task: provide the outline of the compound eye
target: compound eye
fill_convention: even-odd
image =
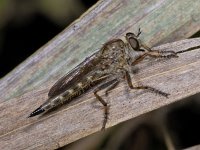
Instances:
[[[127,33],[126,35],[126,39],[130,45],[134,50],[138,50],[139,48],[139,43],[135,35],[136,34],[131,33]]]
[[[126,32],[126,37],[129,38],[134,37],[135,39],[136,35],[134,33],[128,32],[127,34]]]

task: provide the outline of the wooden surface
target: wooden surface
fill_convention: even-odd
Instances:
[[[92,92],[89,92],[78,98],[72,103],[67,106],[64,106],[44,115],[29,119],[26,117],[29,113],[40,105],[47,97],[48,90],[44,89],[45,90],[35,90],[25,94],[23,96],[9,100],[0,104],[0,108],[1,112],[0,116],[1,120],[0,125],[0,149],[54,149],[62,146],[98,131],[101,129],[103,117],[103,109],[100,104],[96,101]],[[109,120],[107,126],[108,127],[115,125],[121,122],[169,104],[186,97],[200,92],[200,48],[193,51],[180,54],[178,58],[167,60],[157,60],[147,59],[142,63],[137,65],[139,72],[133,76],[133,79],[140,79],[135,84],[139,83],[145,85],[151,86],[171,94],[168,99],[167,98],[147,92],[141,90],[137,91],[134,90],[130,91],[126,83],[122,83],[107,96],[106,98],[102,92],[101,95],[108,101],[110,110],[109,111]],[[196,39],[190,39],[163,45],[155,49],[180,51],[188,48],[200,45],[200,38]]]
[[[99,2],[77,21],[72,24],[61,33],[40,49],[33,55],[6,76],[0,80],[0,121],[0,149],[54,149],[62,146],[100,130],[103,118],[103,110],[100,104],[96,102],[92,93],[88,93],[78,99],[69,105],[63,107],[45,115],[29,119],[26,118],[28,114],[46,100],[48,91],[51,86],[57,79],[70,70],[79,63],[86,57],[101,47],[104,42],[115,37],[123,36],[126,32],[130,31],[137,32],[138,27],[141,27],[142,31],[141,39],[150,46],[169,41],[185,38],[190,36],[200,29],[200,9],[200,2],[187,0],[183,1],[167,0],[127,0],[123,1],[119,0],[114,1],[108,0]],[[109,121],[106,127],[109,127],[142,114],[199,92],[200,83],[199,62],[200,53],[199,50],[181,54],[178,59],[174,59],[163,61],[145,61],[137,66],[140,72],[133,77],[145,85],[150,85],[171,94],[168,99],[162,97],[154,94],[141,91],[129,91],[125,83],[121,83],[118,88],[112,91],[106,99],[109,103],[110,107]],[[195,46],[200,45],[200,39],[193,39],[166,45],[161,47],[161,49],[167,49],[180,50]]]
[[[49,87],[59,78],[70,70],[79,63],[86,57],[101,47],[103,43],[115,37],[124,36],[126,32],[132,31],[133,32],[137,32],[138,28],[141,27],[142,31],[141,39],[150,46],[180,39],[184,39],[192,35],[200,29],[200,1],[185,0],[183,1],[171,0],[106,0],[104,1],[100,1],[76,21],[53,39],[41,48],[33,55],[6,76],[0,80],[0,101],[3,102],[7,100],[21,95],[29,91],[43,87]]]
[[[200,150],[200,145],[197,145],[189,148],[183,149],[186,150]]]

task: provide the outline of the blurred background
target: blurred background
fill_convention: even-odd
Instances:
[[[29,0],[0,0],[0,67],[1,69],[0,74],[0,78],[5,75],[39,48],[59,33],[72,22],[76,19],[88,9],[88,8],[98,1],[96,0],[91,1],[89,0]]]
[[[69,149],[75,150],[77,149],[88,150],[92,149],[97,150],[132,150],[130,149],[139,150],[162,150],[184,149],[200,144],[200,104],[199,99],[200,95],[198,94],[187,99],[154,111],[125,122],[109,129],[102,133],[102,132],[92,135],[61,148],[59,149]],[[94,1],[84,0],[19,0],[0,0],[0,66],[1,70],[0,75],[1,78],[32,54],[35,51],[55,36],[87,10],[90,7],[95,4],[97,0]],[[193,37],[198,37],[200,33],[196,33]]]

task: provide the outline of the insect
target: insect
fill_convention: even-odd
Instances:
[[[104,108],[104,118],[103,122],[102,129],[105,129],[106,124],[108,117],[108,107],[107,102],[97,93],[101,90],[105,90],[105,94],[106,94],[117,86],[119,82],[126,80],[130,89],[142,89],[150,91],[163,96],[167,98],[169,94],[149,86],[133,86],[130,75],[131,71],[131,67],[135,65],[141,61],[147,56],[152,57],[165,57],[169,58],[178,57],[174,51],[169,51],[161,52],[156,50],[152,50],[145,45],[140,41],[139,36],[141,33],[140,28],[136,34],[130,32],[125,35],[126,40],[116,39],[111,40],[104,44],[101,49],[86,59],[71,71],[67,74],[61,78],[53,85],[48,94],[48,100],[44,103],[38,108],[29,115],[29,117],[35,116],[47,111],[60,105],[72,101],[74,97],[80,95],[90,89],[92,89],[95,97],[102,104]],[[139,51],[144,53],[134,60],[130,54],[131,51]]]

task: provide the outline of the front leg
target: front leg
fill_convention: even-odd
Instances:
[[[163,52],[156,50],[150,50],[152,51],[148,51],[134,60],[131,64],[131,65],[135,65],[142,61],[145,57],[150,56],[148,57],[159,58],[177,58],[178,56],[176,52],[172,51],[161,51]]]
[[[154,93],[159,94],[165,97],[167,97],[171,94],[166,93],[152,87],[148,86],[138,86],[134,87],[132,83],[130,75],[126,69],[125,72],[125,79],[127,80],[128,86],[132,89],[138,89],[149,90],[149,91]]]

